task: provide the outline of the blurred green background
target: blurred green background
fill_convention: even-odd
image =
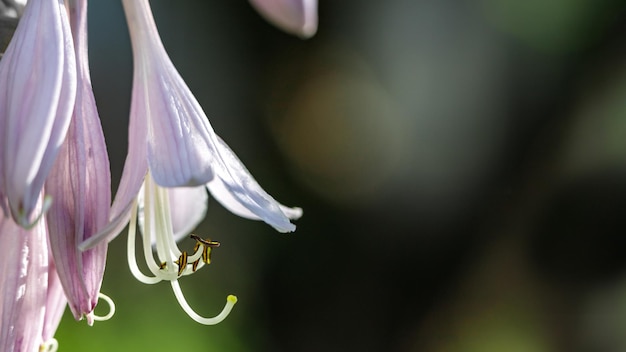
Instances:
[[[109,321],[89,327],[66,314],[57,333],[61,351],[376,351],[473,352],[626,351],[626,2],[614,0],[460,0],[320,1],[320,26],[316,37],[306,41],[284,34],[263,21],[244,0],[180,1],[152,0],[153,9],[167,51],[218,131],[269,193],[286,205],[303,207],[304,214],[294,234],[279,234],[263,223],[236,218],[214,201],[197,233],[223,243],[213,254],[213,265],[180,281],[189,301],[198,312],[209,317],[220,310],[228,293],[237,294],[239,302],[225,322],[211,328],[194,323],[179,307],[167,283],[148,286],[135,281],[126,265],[126,232],[111,243],[102,292],[116,300],[117,314]],[[93,84],[109,148],[115,185],[119,179],[126,152],[126,134],[132,76],[132,56],[121,5],[115,1],[90,1],[90,53]]]

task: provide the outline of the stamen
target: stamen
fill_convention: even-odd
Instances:
[[[216,248],[220,246],[220,243],[216,241],[212,241],[209,239],[205,240],[194,234],[191,234],[190,237],[197,241],[194,247],[194,256],[192,260],[196,260],[195,255],[200,246],[203,247],[201,256],[202,260],[205,264],[210,264],[211,250],[212,248]]]
[[[110,319],[115,313],[115,305],[112,299],[106,295],[102,293],[99,292],[98,295],[99,300],[101,299],[105,301],[109,306],[109,311],[106,315],[102,316],[95,315],[92,311],[90,314],[92,315],[92,319],[95,321],[105,321]]]
[[[221,312],[217,316],[210,318],[203,317],[197,314],[189,305],[185,299],[179,284],[177,280],[172,280],[171,284],[176,298],[183,309],[192,319],[201,324],[208,325],[214,325],[219,323],[225,319],[229,314],[233,307],[237,301],[237,297],[233,295],[227,295],[227,302]]]
[[[203,249],[202,256],[203,263],[210,264],[210,261],[211,247],[205,246]]]
[[[195,272],[197,270],[199,262],[201,261],[197,260],[193,262],[192,265],[192,271]]]
[[[205,240],[198,236],[194,234],[191,234],[190,237],[195,240],[199,243],[205,246],[211,247],[212,248],[216,248],[220,246],[220,242],[215,241],[211,241],[210,239]]]
[[[129,230],[127,246],[127,258],[130,270],[134,277],[139,281],[146,284],[154,284],[158,282],[162,281],[162,279],[158,277],[149,277],[142,273],[138,267],[136,260],[135,247],[136,236],[137,212],[137,200],[135,200],[133,204],[131,212],[131,216],[129,224]]]
[[[186,268],[187,266],[188,255],[187,252],[182,252],[181,255],[177,261],[174,262],[179,266],[178,275],[179,276],[181,276]]]
[[[58,349],[58,342],[55,338],[51,338],[40,345],[39,350],[39,352],[56,352]]]

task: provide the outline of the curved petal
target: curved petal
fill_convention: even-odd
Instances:
[[[128,22],[133,49],[135,74],[134,78],[132,103],[135,109],[131,113],[131,118],[138,114],[145,116],[147,127],[147,155],[150,171],[154,180],[162,187],[195,186],[204,184],[212,179],[211,160],[213,153],[210,142],[210,128],[203,110],[171,62],[161,42],[147,0],[125,0],[123,3]]]
[[[303,38],[308,38],[312,36],[316,33],[318,24],[317,5],[317,0],[250,0],[250,4],[268,21],[287,32],[297,35]]]
[[[296,227],[288,220],[300,218],[303,211],[299,208],[290,208],[283,206],[262,189],[231,149],[216,135],[217,148],[220,156],[214,166],[218,178],[207,185],[211,193],[222,205],[237,215],[248,218],[262,220],[280,232],[293,232]]]
[[[52,165],[65,136],[69,124],[76,91],[76,71],[73,46],[66,12],[63,1],[37,0],[29,1],[13,38],[0,63],[0,106],[1,180],[0,187],[9,200],[10,209],[15,219],[23,224],[28,222],[46,177]]]

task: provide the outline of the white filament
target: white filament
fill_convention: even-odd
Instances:
[[[223,309],[219,314],[214,317],[209,318],[203,317],[197,314],[189,305],[185,299],[179,284],[177,280],[172,280],[171,283],[176,298],[183,309],[192,319],[201,324],[206,325],[214,325],[219,323],[225,319],[229,314],[237,301],[236,296],[232,295],[227,295],[227,301]]]
[[[99,301],[101,299],[105,301],[109,306],[109,311],[106,315],[102,316],[95,315],[92,311],[91,315],[92,314],[91,318],[95,321],[105,321],[111,319],[115,313],[116,308],[114,303],[112,299],[106,295],[100,292],[98,294]]]

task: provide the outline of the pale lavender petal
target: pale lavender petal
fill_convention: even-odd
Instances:
[[[257,11],[268,21],[287,32],[297,35],[304,38],[308,38],[312,36],[316,33],[318,24],[317,5],[318,6],[317,0],[250,0],[250,2]]]
[[[181,187],[168,189],[168,193],[170,204],[171,218],[175,242],[189,235],[205,217],[208,205],[208,194],[204,185],[197,187]]]
[[[129,27],[134,57],[134,74],[131,119],[138,115],[144,116],[148,125],[147,138],[147,154],[150,171],[156,183],[163,187],[196,186],[204,184],[213,178],[211,166],[213,152],[210,139],[211,128],[201,107],[171,62],[160,40],[147,0],[123,0]]]
[[[108,224],[111,198],[109,163],[104,138],[99,119],[91,86],[88,64],[87,49],[87,13],[86,0],[71,0],[69,6],[79,74],[78,79],[78,87],[73,117],[66,139],[46,183],[46,193],[52,197],[54,201],[47,215],[51,248],[59,276],[67,296],[71,310],[77,320],[92,312],[96,305],[104,271],[107,243],[104,242],[93,248],[83,252],[78,249],[77,245],[95,235]]]
[[[0,247],[4,251],[0,259],[0,323],[0,351],[37,351],[42,341],[48,280],[48,252],[45,223],[41,220],[30,230],[26,230],[19,226],[10,218],[0,217]]]
[[[116,237],[129,221],[131,207],[142,185],[148,169],[146,144],[147,142],[147,123],[145,114],[141,113],[141,109],[145,104],[143,95],[134,95],[131,104],[131,109],[128,133],[129,133],[128,148],[128,152],[120,182],[110,212],[109,224],[97,234],[78,245],[80,250],[85,250],[93,247],[102,241],[107,242]]]
[[[146,153],[146,135],[147,133],[145,115],[135,113],[137,109],[137,104],[134,99],[131,105],[131,112],[129,124],[129,139],[128,152],[119,186],[112,205],[111,206],[109,221],[108,225],[95,235],[79,244],[79,249],[83,251],[92,248],[101,242],[108,242],[115,238],[126,225],[129,221],[132,205],[138,194],[148,169]]]
[[[302,210],[298,208],[289,208],[282,205],[264,191],[234,153],[219,137],[215,135],[219,154],[214,167],[217,177],[207,185],[211,193],[222,205],[236,214],[246,218],[262,220],[280,232],[293,232],[296,228],[288,219],[298,219],[302,214]]]
[[[73,46],[66,11],[62,0],[34,0],[28,2],[23,16],[12,40],[0,63],[0,124],[2,161],[0,172],[2,176],[0,187],[9,200],[10,209],[14,217],[22,224],[28,223],[46,176],[50,170],[68,127],[74,102],[76,87],[76,72]]]

